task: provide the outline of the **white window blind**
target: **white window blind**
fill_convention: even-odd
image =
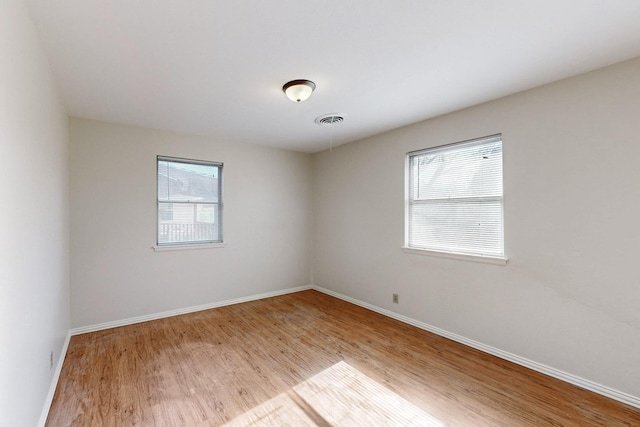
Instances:
[[[502,149],[502,135],[499,135],[408,153],[407,247],[428,250],[472,255],[504,257]]]
[[[166,245],[208,243],[222,243],[222,163],[157,156],[157,245]]]

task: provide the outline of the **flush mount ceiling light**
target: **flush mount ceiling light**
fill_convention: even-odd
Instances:
[[[295,80],[288,82],[284,85],[282,89],[286,95],[291,101],[296,102],[300,102],[304,101],[310,97],[316,86],[315,83],[309,80],[299,79],[301,80]]]

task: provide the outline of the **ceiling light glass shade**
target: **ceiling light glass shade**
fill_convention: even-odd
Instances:
[[[316,85],[312,81],[306,80],[294,80],[285,84],[282,88],[284,92],[289,99],[294,102],[300,102],[304,101],[309,98],[312,93],[315,89]]]

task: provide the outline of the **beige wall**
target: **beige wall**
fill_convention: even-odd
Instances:
[[[315,284],[493,347],[636,396],[640,396],[640,276],[637,265],[640,234],[640,58],[617,65],[356,142],[313,156],[315,221],[314,274]],[[404,160],[406,152],[493,134],[503,133],[504,157],[505,248],[510,261],[506,267],[403,253],[404,213]],[[399,293],[400,305],[392,304],[391,293]]]
[[[71,118],[71,185],[72,327],[82,327],[281,290],[310,284],[310,236],[312,224],[311,159],[309,155],[257,146],[227,143],[199,137]],[[156,239],[156,155],[161,155],[223,162],[224,222],[225,248],[181,251],[155,252],[151,249]]]
[[[40,47],[36,32],[22,0],[3,0],[0,4],[0,218],[0,361],[0,426],[35,426],[42,412],[69,328],[68,171],[68,120],[59,100],[48,64]],[[50,354],[53,354],[53,367],[50,367]]]

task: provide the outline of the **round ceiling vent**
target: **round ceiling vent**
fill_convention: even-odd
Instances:
[[[321,125],[331,125],[338,124],[344,121],[344,117],[338,114],[334,113],[329,113],[331,114],[326,114],[318,117],[314,120],[316,124]]]

